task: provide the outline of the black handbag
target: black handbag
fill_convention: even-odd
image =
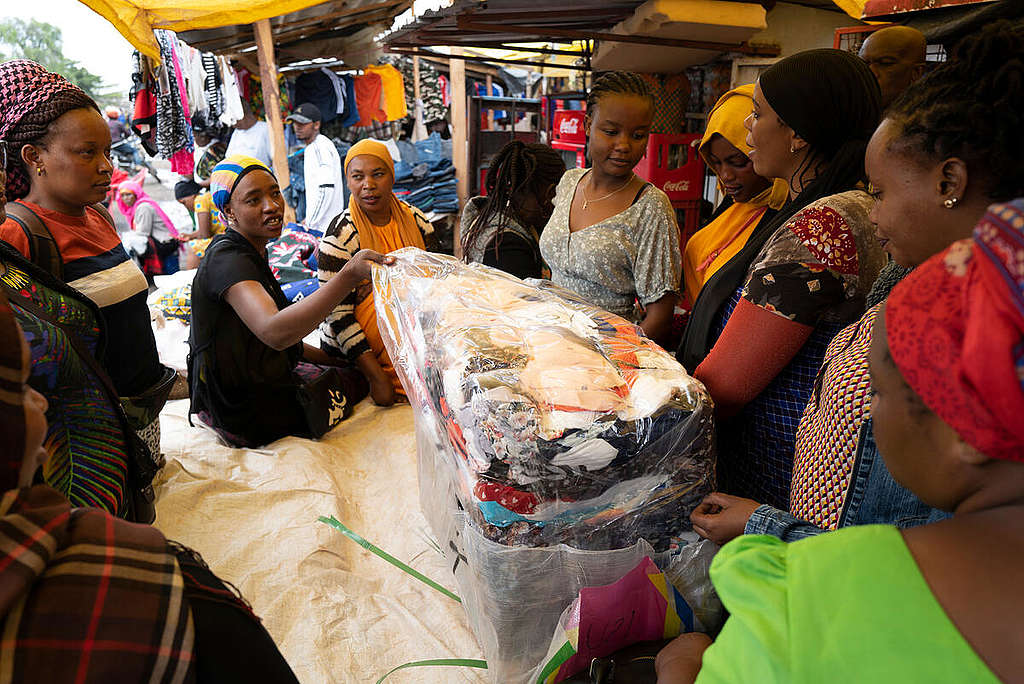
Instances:
[[[567,684],[656,684],[655,659],[657,655],[672,639],[661,641],[642,642],[628,647],[608,656],[592,659],[589,669],[563,681]]]
[[[327,368],[315,378],[296,387],[297,400],[303,411],[310,434],[313,438],[320,438],[350,414],[352,410],[342,390],[342,378],[337,368]]]

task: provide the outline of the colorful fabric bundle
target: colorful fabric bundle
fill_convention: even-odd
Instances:
[[[603,657],[636,643],[669,639],[695,629],[695,619],[690,607],[649,557],[645,557],[637,566],[618,581],[610,585],[582,588],[578,598],[564,612],[544,663],[535,675],[535,684],[555,684],[587,668],[593,659]]]

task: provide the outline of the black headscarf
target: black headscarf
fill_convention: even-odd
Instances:
[[[769,238],[798,212],[818,199],[852,189],[865,180],[864,155],[867,144],[881,118],[881,92],[874,75],[860,58],[845,51],[830,49],[815,49],[796,54],[779,61],[760,75],[758,81],[762,94],[784,123],[792,128],[812,149],[811,163],[820,160],[826,164],[819,174],[774,216],[762,218],[743,248],[705,283],[696,301],[683,339],[677,352],[678,359],[691,374],[709,352],[714,343],[713,330],[723,308],[746,279],[751,265]]]

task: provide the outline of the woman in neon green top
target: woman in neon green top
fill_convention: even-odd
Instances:
[[[714,644],[704,635],[683,635],[658,654],[658,684],[737,682],[971,682],[1024,681],[1024,639],[1019,620],[1024,612],[1024,266],[1024,198],[1011,203],[991,206],[970,240],[959,241],[921,265],[894,290],[876,322],[870,357],[875,438],[893,476],[928,504],[955,513],[951,520],[904,530],[882,525],[849,528],[789,544],[768,536],[743,536],[725,546],[712,564],[711,578],[731,616]]]

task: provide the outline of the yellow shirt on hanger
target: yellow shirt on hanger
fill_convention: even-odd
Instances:
[[[408,112],[405,98],[404,81],[402,74],[394,66],[387,64],[366,66],[365,73],[375,73],[380,76],[382,83],[384,107],[388,122],[404,118]]]

